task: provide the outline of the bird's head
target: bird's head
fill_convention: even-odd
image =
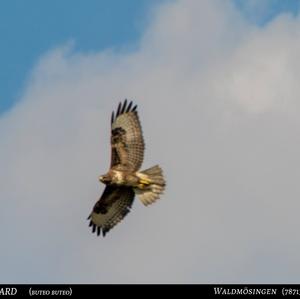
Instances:
[[[102,175],[98,177],[99,181],[105,184],[107,184],[111,181],[110,177],[106,174],[104,175]]]

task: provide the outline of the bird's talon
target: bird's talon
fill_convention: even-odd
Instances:
[[[144,179],[140,179],[140,184],[147,185],[151,184],[150,183],[150,180]]]

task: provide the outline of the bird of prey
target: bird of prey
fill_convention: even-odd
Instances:
[[[136,194],[141,201],[146,206],[155,202],[164,190],[166,185],[161,168],[157,165],[143,171],[139,171],[143,161],[145,146],[142,131],[137,111],[137,105],[133,106],[132,101],[128,103],[126,99],[123,103],[119,103],[116,113],[112,112],[111,119],[111,163],[109,171],[105,174],[99,177],[99,180],[106,185],[103,194],[94,206],[92,211],[88,218],[93,233],[96,232],[98,236],[102,234],[103,236],[124,218],[129,212],[134,200]]]

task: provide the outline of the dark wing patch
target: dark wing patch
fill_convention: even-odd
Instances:
[[[90,221],[89,226],[93,227],[92,228],[92,232],[95,233],[96,232],[98,236],[102,234],[103,236],[126,216],[130,211],[134,198],[134,190],[130,187],[122,186],[118,187],[114,186],[106,186],[106,187],[101,197],[94,207],[92,212],[88,218]]]
[[[126,138],[125,133],[126,135],[126,132],[123,128],[119,127],[116,128],[111,130],[111,140],[112,148],[111,167],[115,166],[120,164],[127,159],[127,155],[126,144],[124,141]],[[118,145],[119,146],[114,146],[114,145]]]
[[[140,168],[143,161],[144,151],[144,142],[142,134],[142,130],[136,109],[137,109],[137,104],[132,108],[133,104],[131,101],[127,106],[127,100],[125,100],[123,104],[119,103],[116,114],[116,116],[112,112],[111,123],[111,148],[112,146],[111,167],[119,165],[125,166],[128,170],[132,171],[136,171]]]

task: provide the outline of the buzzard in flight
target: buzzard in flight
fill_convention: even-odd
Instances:
[[[165,189],[165,182],[161,168],[157,165],[143,171],[139,171],[143,161],[144,151],[144,142],[140,123],[137,111],[137,105],[133,106],[132,102],[128,103],[126,99],[123,103],[119,103],[116,114],[112,113],[111,120],[111,163],[109,171],[105,174],[99,177],[99,180],[106,185],[105,189],[99,200],[95,205],[89,217],[92,232],[97,232],[97,236],[102,233],[103,236],[127,215],[133,203],[136,194],[144,205],[148,205],[154,203]]]

